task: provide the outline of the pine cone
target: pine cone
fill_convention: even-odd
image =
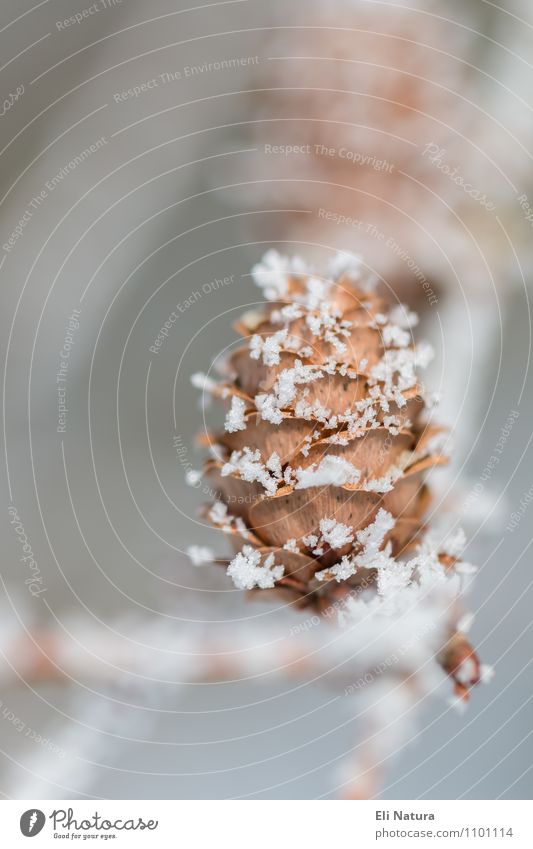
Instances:
[[[228,408],[223,432],[201,437],[213,454],[202,470],[217,500],[203,513],[212,525],[228,534],[236,552],[226,568],[236,587],[258,593],[270,590],[298,606],[311,606],[323,612],[343,598],[360,599],[369,594],[389,608],[416,584],[421,587],[435,569],[453,581],[458,556],[453,546],[420,550],[430,493],[424,479],[428,470],[447,461],[442,452],[442,432],[428,423],[430,404],[415,371],[432,357],[429,345],[414,346],[411,331],[417,317],[401,304],[391,309],[377,293],[377,285],[358,258],[344,252],[334,257],[324,278],[309,272],[299,259],[289,260],[270,250],[251,273],[268,300],[263,310],[245,314],[235,327],[246,341],[234,351],[227,364],[227,380],[218,384],[200,374],[192,382],[224,400]],[[447,639],[441,649],[441,664],[465,690],[479,679],[479,665],[470,648],[461,650],[471,672],[466,682],[461,660],[449,659],[460,608],[452,601],[455,585],[445,599]],[[419,551],[411,561],[404,558],[411,550]]]

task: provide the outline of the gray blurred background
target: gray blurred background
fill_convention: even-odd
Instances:
[[[469,601],[474,612],[473,642],[496,673],[491,685],[475,692],[467,714],[459,717],[441,698],[424,705],[419,733],[390,765],[384,798],[529,798],[531,793],[531,556],[532,486],[530,338],[532,172],[531,168],[533,17],[529,3],[405,4],[337,2],[328,7],[329,29],[304,0],[287,4],[245,0],[208,4],[165,0],[86,3],[3,0],[0,16],[2,49],[0,337],[4,370],[3,530],[0,689],[0,792],[7,798],[310,798],[335,796],[338,766],[358,738],[358,724],[336,692],[322,683],[297,685],[252,674],[242,682],[187,684],[192,634],[208,640],[217,627],[237,640],[267,626],[273,642],[286,636],[291,612],[247,603],[220,573],[191,567],[183,553],[188,544],[216,541],[196,515],[205,494],[186,485],[185,472],[200,465],[192,435],[204,424],[189,374],[211,368],[217,356],[236,342],[231,326],[243,307],[260,300],[248,272],[267,247],[327,258],[336,247],[365,251],[364,240],[345,227],[322,231],[316,210],[323,207],[352,214],[396,233],[439,292],[439,304],[430,310],[408,271],[370,243],[371,262],[392,289],[421,308],[423,330],[437,348],[432,380],[444,397],[443,414],[457,445],[443,500],[460,514],[471,538],[467,557],[481,566]],[[323,163],[265,154],[263,142],[289,144],[333,135],[353,150],[378,151],[368,90],[377,97],[400,61],[384,41],[374,60],[335,61],[339,28],[392,31],[399,6],[417,40],[429,46],[412,74],[432,81],[422,109],[415,98],[403,124],[392,108],[377,117],[388,130],[386,154],[429,197],[406,193],[407,177],[393,191],[377,172],[323,173]],[[421,150],[436,137],[446,126],[446,150],[472,184],[495,201],[495,215],[471,200],[435,167],[419,172]],[[10,506],[17,514],[38,567],[33,596]],[[155,354],[149,350],[177,304],[181,315]],[[511,412],[517,411],[495,466],[486,470]],[[67,410],[58,433],[58,386],[65,388]],[[293,55],[310,64],[301,67],[272,58]],[[58,384],[65,339],[70,357]],[[415,149],[420,142],[414,165],[401,148]],[[391,196],[399,204],[398,222],[390,212]],[[361,125],[355,134],[334,121]]]

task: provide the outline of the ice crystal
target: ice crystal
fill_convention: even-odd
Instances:
[[[262,289],[267,300],[283,299],[288,293],[288,287],[289,277],[294,274],[300,275],[306,272],[305,263],[299,257],[288,258],[271,249],[265,253],[261,261],[252,268],[252,276],[256,285]]]
[[[261,566],[262,554],[251,546],[245,545],[242,549],[233,559],[227,569],[227,573],[232,579],[237,589],[250,590],[256,587],[265,589],[274,587],[276,582],[283,577],[284,569],[283,565],[276,565],[274,555],[270,554],[264,560]]]
[[[225,423],[225,430],[230,433],[247,429],[246,428],[245,417],[245,410],[246,406],[244,400],[236,396],[235,395],[232,399],[230,408],[226,416]]]
[[[356,484],[360,478],[360,471],[353,466],[350,462],[340,457],[332,455],[324,457],[318,464],[314,464],[306,469],[298,468],[295,471],[297,482],[294,489],[303,489],[313,487],[333,485],[337,486],[341,486],[345,484]]]
[[[187,554],[193,565],[200,566],[211,562],[215,559],[215,555],[211,548],[204,546],[192,545],[187,548]]]

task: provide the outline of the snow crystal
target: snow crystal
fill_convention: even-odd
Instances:
[[[249,531],[241,517],[236,517],[228,513],[227,505],[217,500],[212,506],[208,514],[211,522],[224,532],[230,534],[234,529],[244,538],[249,538]]]
[[[355,574],[358,568],[377,569],[378,573],[378,589],[382,594],[391,593],[401,586],[405,586],[413,568],[412,565],[401,571],[403,564],[399,564],[390,557],[390,544],[382,551],[385,536],[394,525],[395,521],[391,514],[381,508],[378,512],[373,522],[356,534],[357,544],[363,549],[356,555],[342,558],[341,562],[315,575],[320,580],[326,580],[334,578],[339,582],[348,578]],[[398,569],[398,578],[393,574]]]
[[[383,426],[387,428],[392,435],[398,435],[400,429],[402,425],[402,423],[398,417],[391,415],[383,417]],[[408,421],[404,421],[403,426],[408,427],[410,423]]]
[[[196,388],[202,390],[206,392],[211,392],[215,391],[217,387],[217,383],[213,379],[208,377],[205,373],[201,372],[197,372],[190,376],[191,384]]]
[[[187,548],[187,554],[194,566],[200,566],[211,562],[215,559],[215,555],[211,548],[197,545],[192,545]]]
[[[301,360],[297,359],[293,368],[285,369],[280,372],[271,392],[257,395],[254,400],[257,409],[263,419],[278,425],[282,419],[281,409],[286,408],[296,399],[297,387],[323,377],[322,371],[314,365],[303,365]]]
[[[218,501],[214,503],[209,512],[209,518],[216,524],[220,524],[224,523],[227,519],[228,514],[228,510],[227,505],[222,502]]]
[[[225,420],[225,430],[230,433],[247,429],[244,416],[246,406],[244,400],[236,396],[233,396],[230,409],[227,414]]]
[[[455,564],[455,571],[460,574],[467,576],[475,574],[478,570],[478,567],[465,561],[460,561]]]
[[[306,292],[304,296],[297,296],[298,302],[303,304],[308,310],[315,310],[319,308],[327,297],[331,284],[329,281],[324,281],[314,277],[310,277],[306,282],[305,288]]]
[[[354,538],[353,527],[339,522],[332,518],[328,519],[322,519],[319,523],[322,539],[334,549],[339,549],[352,542]]]
[[[269,496],[275,495],[281,476],[281,464],[277,454],[273,453],[265,466],[262,460],[259,448],[254,451],[247,447],[241,451],[233,451],[228,462],[224,464],[221,470],[221,475],[225,477],[231,474],[236,474],[242,479],[250,483],[257,482],[261,483]]]
[[[327,266],[328,274],[335,280],[345,276],[353,282],[361,282],[361,279],[366,272],[361,256],[347,251],[340,251],[330,259]]]
[[[281,424],[283,417],[282,413],[277,405],[275,396],[268,394],[260,394],[255,396],[254,401],[256,408],[262,419],[276,425]]]
[[[466,536],[462,528],[458,528],[455,532],[447,537],[441,545],[439,550],[441,553],[453,558],[458,558],[462,553],[466,545]]]
[[[367,480],[364,484],[363,489],[368,492],[385,493],[390,492],[394,487],[394,483],[402,476],[403,472],[402,468],[399,466],[391,466],[388,470],[381,478],[371,479]]]
[[[410,334],[408,332],[393,324],[387,324],[382,331],[383,343],[388,347],[404,348],[408,346],[411,340]]]
[[[299,468],[295,470],[297,481],[295,489],[302,489],[312,487],[332,485],[341,486],[347,484],[356,484],[360,478],[360,471],[355,468],[351,463],[344,459],[336,456],[326,456],[321,460],[319,464],[315,464],[305,469]]]
[[[408,585],[411,579],[413,570],[413,566],[411,562],[403,563],[390,558],[389,562],[384,562],[377,565],[377,585],[378,593],[383,596],[391,595],[404,588]]]
[[[275,587],[275,582],[283,578],[284,570],[283,565],[275,565],[275,559],[272,553],[265,558],[264,564],[260,566],[262,557],[261,553],[247,544],[233,559],[227,568],[227,573],[232,579],[238,589],[252,590],[255,586],[264,589]]]
[[[277,452],[273,452],[267,460],[265,465],[268,470],[273,473],[276,478],[280,479],[282,476],[282,470],[281,461],[279,456]]]
[[[192,487],[196,486],[200,481],[202,477],[202,472],[197,470],[189,469],[186,473],[185,478],[188,485]]]
[[[253,336],[250,342],[250,357],[257,360],[261,358],[264,364],[268,366],[276,365],[280,363],[280,354],[287,340],[288,332],[286,328],[264,338],[257,334]]]
[[[323,581],[333,578],[338,582],[346,580],[354,575],[357,569],[357,568],[354,558],[344,555],[339,563],[335,564],[331,569],[326,569],[316,573],[315,576],[318,580]]]
[[[265,253],[260,262],[253,266],[251,273],[255,283],[263,292],[267,300],[275,300],[284,298],[288,293],[288,285],[289,277],[293,274],[303,274],[306,270],[305,263],[298,257],[289,258],[281,255],[276,250],[272,249]]]
[[[377,550],[383,543],[384,538],[389,531],[394,527],[395,521],[392,515],[382,508],[380,508],[373,523],[357,533],[357,539],[360,544],[364,546],[366,550]]]
[[[417,314],[409,309],[405,304],[397,304],[389,311],[389,320],[394,324],[403,329],[410,329],[414,327],[418,324],[419,319]]]

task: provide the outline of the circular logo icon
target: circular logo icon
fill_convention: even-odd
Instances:
[[[23,813],[20,819],[20,829],[23,835],[27,837],[32,837],[40,833],[44,826],[46,821],[45,813],[38,809],[29,809]]]

